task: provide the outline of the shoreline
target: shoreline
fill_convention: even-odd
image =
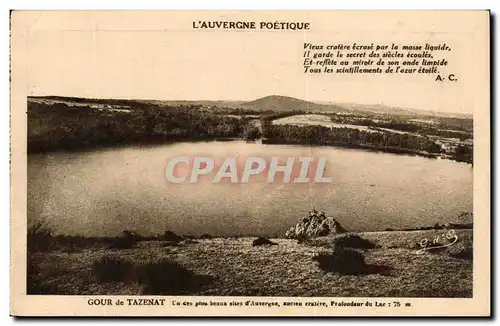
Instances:
[[[383,230],[363,231],[355,231],[349,230],[344,233],[339,233],[336,235],[349,234],[370,234],[408,232],[412,232],[448,230],[473,230],[473,223],[448,223],[449,225],[444,224],[432,226],[398,229],[387,228]],[[263,233],[257,234],[253,233],[245,234],[221,235],[205,233],[200,235],[184,234],[179,233],[179,234],[166,230],[171,236],[186,239],[200,240],[201,239],[238,239],[264,237],[272,239],[288,239],[283,232],[283,235],[269,234],[267,235]],[[114,240],[123,237],[119,235],[113,236],[94,236],[63,234],[54,233],[46,236],[55,239],[76,239],[89,240],[99,242],[104,242]],[[161,241],[163,236],[162,234],[148,235],[142,235],[130,230],[138,241]]]
[[[106,144],[92,144],[62,147],[56,148],[41,149],[41,146],[35,145],[36,149],[30,148],[28,139],[28,155],[48,155],[54,153],[83,153],[102,150],[107,150],[127,148],[144,148],[175,144],[180,142],[191,143],[218,142],[225,142],[242,141],[259,144],[268,145],[289,145],[315,147],[328,147],[344,149],[358,149],[365,150],[376,153],[383,153],[399,155],[424,157],[431,159],[445,159],[451,161],[473,165],[472,161],[455,158],[449,155],[408,150],[396,148],[381,148],[358,144],[313,144],[283,140],[261,138],[255,139],[249,139],[233,137],[226,138],[216,137],[190,137],[188,138],[182,138],[167,140],[158,140],[139,142],[129,142]]]

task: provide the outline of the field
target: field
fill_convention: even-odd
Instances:
[[[122,295],[157,294],[168,295],[182,294],[189,295],[234,296],[244,295],[257,296],[324,296],[341,297],[345,296],[398,297],[472,297],[472,230],[456,230],[457,242],[446,248],[429,250],[422,254],[415,254],[423,237],[431,240],[447,230],[367,232],[358,234],[364,242],[372,244],[374,248],[362,245],[351,249],[363,256],[366,264],[363,268],[349,273],[339,272],[320,265],[315,257],[329,253],[331,245],[338,237],[324,237],[304,242],[288,239],[270,239],[277,245],[251,246],[254,238],[242,237],[237,238],[187,239],[179,242],[159,240],[140,241],[129,248],[112,249],[107,245],[98,242],[79,247],[60,246],[46,252],[40,251],[29,253],[28,270],[28,293],[35,294]]]
[[[289,124],[292,125],[316,125],[328,127],[341,128],[348,128],[360,130],[370,132],[377,132],[372,130],[365,126],[337,123],[331,121],[330,117],[324,115],[312,114],[305,114],[303,115],[297,115],[274,120],[272,124],[285,125]]]

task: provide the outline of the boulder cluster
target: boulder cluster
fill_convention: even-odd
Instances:
[[[323,236],[333,235],[347,232],[347,230],[342,227],[333,217],[326,216],[324,212],[314,210],[311,211],[302,219],[294,226],[293,226],[285,233],[285,237],[291,239],[296,239],[313,238]]]

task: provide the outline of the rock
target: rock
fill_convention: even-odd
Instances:
[[[294,239],[313,238],[321,236],[325,236],[348,232],[332,217],[326,216],[324,212],[319,212],[314,210],[310,212],[305,217],[294,226],[289,229],[285,234],[286,238]]]
[[[262,237],[257,237],[259,238],[254,239],[252,243],[252,246],[272,245],[277,245],[277,243],[275,243],[267,239]]]

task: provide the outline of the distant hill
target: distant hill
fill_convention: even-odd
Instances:
[[[287,111],[295,110],[333,112],[359,113],[378,114],[396,115],[405,116],[422,116],[463,118],[472,119],[472,114],[453,113],[449,113],[426,110],[386,106],[378,104],[371,105],[350,103],[337,103],[333,102],[325,103],[318,103],[285,96],[271,95],[249,102],[239,103],[240,106],[251,109],[260,110]]]
[[[29,96],[28,99],[35,99],[49,101],[59,101],[72,103],[117,105],[129,105],[133,106],[135,104],[152,104],[161,106],[200,105],[209,107],[213,106],[222,107],[237,107],[245,101],[218,101],[196,100],[195,101],[177,100],[168,101],[162,100],[134,99],[122,99],[100,98],[85,98],[62,96]]]
[[[251,109],[260,110],[285,111],[297,110],[310,111],[327,111],[331,112],[348,111],[352,111],[333,104],[320,104],[291,97],[274,95],[271,95],[252,101],[241,104],[242,107]]]
[[[426,110],[386,106],[378,104],[370,105],[365,104],[325,102],[321,103],[308,101],[286,96],[272,95],[249,101],[230,101],[226,100],[219,101],[197,100],[188,101],[176,100],[147,100],[107,99],[94,99],[73,97],[55,96],[31,96],[28,98],[79,103],[89,103],[132,106],[136,103],[146,103],[164,106],[193,105],[199,105],[207,107],[213,107],[240,108],[264,111],[268,110],[285,112],[295,110],[339,113],[337,112],[352,113],[377,114],[398,115],[412,117],[416,116],[421,117],[425,116],[429,117],[448,117],[472,119],[472,114],[454,113],[449,113]]]
[[[334,104],[349,110],[371,113],[380,114],[396,115],[407,116],[422,116],[445,117],[463,118],[470,119],[474,118],[472,114],[460,113],[453,113],[443,112],[428,110],[423,110],[410,108],[406,108],[387,106],[376,104],[369,105],[365,104],[347,103],[336,103]]]

